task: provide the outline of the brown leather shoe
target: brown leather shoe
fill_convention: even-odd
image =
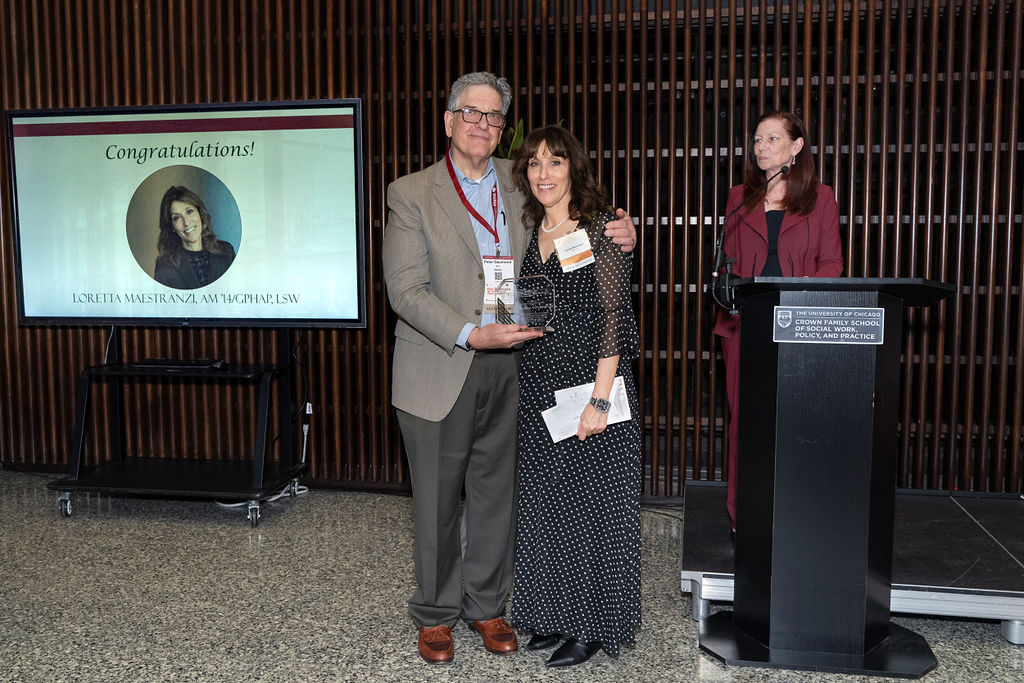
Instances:
[[[517,650],[517,638],[515,632],[503,618],[496,618],[491,620],[471,622],[471,626],[481,634],[485,648],[496,654],[508,654]]]
[[[429,663],[448,663],[452,661],[454,656],[454,644],[449,626],[440,625],[432,627],[419,627],[418,650],[422,658]]]

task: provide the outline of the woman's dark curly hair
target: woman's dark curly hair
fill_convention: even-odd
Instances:
[[[550,125],[534,130],[528,134],[516,155],[513,171],[513,176],[517,187],[526,198],[523,212],[524,224],[530,229],[536,227],[544,215],[544,208],[534,196],[527,175],[530,160],[535,157],[541,145],[545,145],[550,154],[565,159],[569,164],[570,192],[569,215],[574,219],[586,223],[594,220],[597,214],[610,206],[606,189],[596,181],[588,156],[581,143],[565,127]]]

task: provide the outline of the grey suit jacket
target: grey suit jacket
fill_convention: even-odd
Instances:
[[[431,422],[441,420],[450,412],[463,386],[474,354],[454,344],[467,321],[479,325],[485,288],[482,262],[468,211],[459,200],[443,158],[437,164],[394,181],[387,190],[389,213],[383,241],[383,272],[390,304],[398,316],[393,366],[392,405]],[[509,228],[509,236],[518,271],[528,240],[521,218],[523,198],[512,182],[510,160],[493,159]]]

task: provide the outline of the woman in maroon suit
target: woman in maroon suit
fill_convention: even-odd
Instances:
[[[732,272],[737,277],[771,276],[784,277],[839,277],[844,267],[838,225],[838,210],[832,189],[819,182],[804,123],[790,112],[772,112],[762,116],[756,125],[744,166],[743,184],[730,189],[725,215],[732,216],[724,227],[723,247],[727,257],[734,260]],[[736,487],[738,444],[738,414],[740,317],[721,310],[713,332],[721,337],[726,370],[726,390],[730,413],[729,427],[729,473],[727,507],[734,533],[736,522]]]

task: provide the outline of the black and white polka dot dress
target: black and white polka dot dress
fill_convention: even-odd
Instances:
[[[569,273],[563,273],[555,252],[546,263],[541,263],[536,232],[525,254],[520,275],[546,274],[557,288],[555,331],[525,345],[520,373],[518,531],[515,557],[516,565],[510,619],[515,625],[542,634],[558,633],[585,642],[600,642],[608,654],[617,655],[619,644],[632,644],[641,621],[641,549],[640,544],[641,438],[631,366],[638,353],[638,338],[631,306],[630,280],[631,258],[604,236],[603,227],[614,216],[604,213],[587,229],[597,262]],[[633,417],[581,442],[576,436],[553,444],[540,412],[554,405],[553,391],[595,381],[598,358],[620,355],[617,373],[624,378]]]

